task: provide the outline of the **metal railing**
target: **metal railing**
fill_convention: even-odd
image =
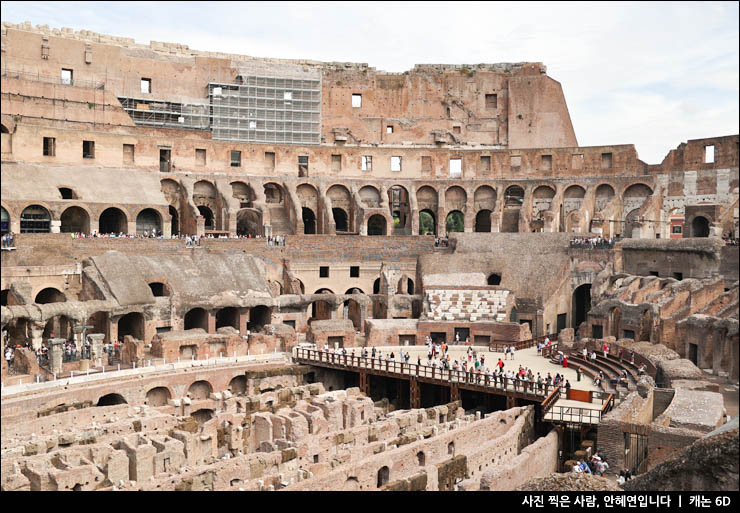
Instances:
[[[602,410],[567,406],[552,406],[544,416],[544,420],[551,422],[573,423],[584,424],[598,424],[602,415]]]
[[[530,381],[487,375],[481,372],[444,369],[429,365],[409,363],[393,360],[368,357],[338,354],[325,351],[301,348],[296,348],[295,359],[326,364],[335,368],[378,371],[401,376],[412,376],[438,380],[456,384],[467,384],[485,387],[492,391],[520,393],[542,399],[548,396],[555,390],[556,386]]]

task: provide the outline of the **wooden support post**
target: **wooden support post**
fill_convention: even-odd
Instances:
[[[362,393],[366,396],[370,397],[370,387],[369,376],[367,372],[360,371],[360,389]]]
[[[460,399],[460,397],[459,388],[457,384],[450,384],[450,402],[454,402]]]
[[[421,408],[421,404],[420,389],[419,383],[415,378],[411,378],[409,382],[410,406],[411,409]]]

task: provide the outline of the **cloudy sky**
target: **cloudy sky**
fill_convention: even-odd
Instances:
[[[578,141],[581,146],[634,143],[642,160],[659,164],[668,151],[687,139],[736,134],[739,130],[738,2],[682,3],[474,3],[454,2],[374,3],[352,2],[333,3],[65,2],[2,2],[2,20],[87,30],[132,38],[146,45],[150,40],[183,43],[194,49],[229,52],[262,57],[303,58],[324,61],[364,62],[380,70],[398,72],[407,70],[417,63],[481,63],[539,61],[547,65],[548,75],[562,84]]]

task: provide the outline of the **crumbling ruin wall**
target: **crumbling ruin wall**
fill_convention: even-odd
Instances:
[[[523,448],[520,454],[506,464],[497,466],[492,470],[485,472],[480,478],[480,489],[495,491],[513,490],[530,479],[537,477],[544,477],[557,470],[559,461],[558,454],[558,434],[554,429],[546,436]]]

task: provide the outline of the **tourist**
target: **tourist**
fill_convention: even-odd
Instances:
[[[623,349],[620,347],[618,351],[618,358],[620,362],[622,361],[623,353]]]
[[[509,350],[509,346],[505,346],[504,352],[505,354],[505,359],[508,360]]]
[[[514,360],[515,351],[515,347],[513,344],[510,349],[510,351],[511,359]]]
[[[570,391],[571,385],[567,379],[566,378],[565,384],[566,392]]]
[[[588,352],[586,347],[584,345],[583,352],[582,350],[584,360],[586,360],[588,355]]]
[[[630,361],[633,366],[634,364],[635,354],[633,350],[630,350]]]
[[[603,350],[604,358],[607,358],[608,350],[609,352],[609,346],[605,343],[604,343],[602,348]]]
[[[577,381],[580,382],[581,380],[581,371],[580,367],[576,367]]]
[[[567,357],[565,354],[563,357],[562,364],[563,368],[567,368],[568,366]]]
[[[626,480],[625,478],[625,474],[624,470],[620,470],[619,474],[617,478],[617,483],[619,486],[623,486],[624,485]]]
[[[376,349],[374,346],[372,349],[372,357],[373,359],[376,358]]]

